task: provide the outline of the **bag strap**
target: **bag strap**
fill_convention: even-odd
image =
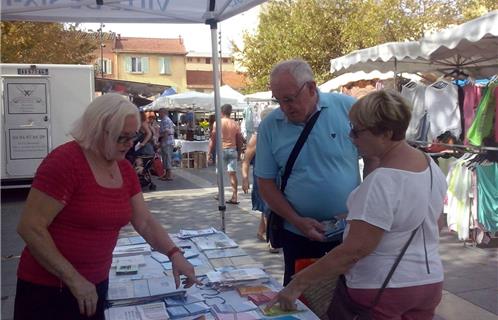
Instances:
[[[429,274],[430,273],[429,269],[427,252],[426,248],[425,237],[425,233],[423,229],[423,225],[425,221],[425,217],[423,222],[414,230],[412,232],[407,242],[406,242],[397,258],[390,270],[383,283],[382,286],[377,294],[375,299],[371,307],[372,308],[377,305],[384,290],[388,284],[391,278],[400,262],[417,231],[422,227],[424,238],[424,246],[426,265]],[[432,192],[433,177],[430,159],[428,155],[424,153],[429,167],[430,173],[430,189]]]
[[[280,191],[284,192],[287,182],[295,162],[306,140],[321,112],[321,109],[312,116],[306,124],[298,139],[293,148],[286,163],[286,166],[282,178],[280,186]]]

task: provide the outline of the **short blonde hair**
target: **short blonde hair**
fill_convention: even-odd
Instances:
[[[83,114],[75,123],[70,133],[75,140],[79,143],[82,148],[98,153],[104,152],[103,156],[109,160],[116,147],[116,142],[124,126],[125,120],[128,116],[134,116],[137,120],[137,132],[141,122],[140,119],[138,108],[128,100],[119,94],[109,93],[96,98],[90,103]]]
[[[370,93],[358,100],[352,107],[349,113],[350,120],[363,126],[376,135],[389,131],[393,132],[392,140],[397,141],[405,139],[405,134],[409,124],[411,116],[410,108],[408,104],[401,95],[394,91],[390,90],[383,90]]]

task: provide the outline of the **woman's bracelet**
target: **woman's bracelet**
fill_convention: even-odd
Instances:
[[[167,251],[166,255],[167,255],[170,260],[171,260],[171,259],[176,253],[180,253],[181,255],[182,251],[176,246],[174,246],[174,247]]]

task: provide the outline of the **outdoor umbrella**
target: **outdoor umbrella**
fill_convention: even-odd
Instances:
[[[217,23],[222,21],[266,1],[264,0],[166,0],[149,1],[127,0],[86,0],[76,1],[72,0],[42,1],[20,0],[22,1],[1,0],[1,17],[3,21],[11,20],[57,22],[107,22],[130,23],[204,23],[209,25],[211,30],[212,57],[215,111],[217,127],[221,127],[220,99],[219,90],[220,86],[217,32]],[[219,209],[222,215],[222,229],[225,230],[224,214],[225,210],[223,179],[223,162],[220,156],[221,161],[217,161],[218,171]],[[217,143],[217,153],[221,154],[222,150],[221,143]],[[221,130],[217,130],[217,141],[221,141]]]

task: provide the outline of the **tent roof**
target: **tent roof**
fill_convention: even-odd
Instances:
[[[498,73],[498,9],[480,17],[457,26],[445,29],[445,30],[427,35],[420,40],[421,46],[421,50],[426,53],[431,61],[437,65],[438,70],[448,74],[455,69],[463,70],[472,75],[476,76],[478,75],[487,77],[492,75]]]
[[[399,72],[410,72],[427,70],[427,60],[421,50],[420,43],[415,40],[410,42],[392,42],[386,43],[372,47],[354,51],[344,56],[331,60],[331,72],[336,75],[340,75],[346,73],[359,71],[370,72],[376,70],[383,72],[394,71],[395,69]]]
[[[464,71],[473,77],[486,77],[498,73],[498,11],[493,11],[488,14],[455,27],[451,28],[426,36],[418,41],[386,43],[369,48],[354,51],[344,56],[331,60],[331,72],[337,76],[348,72],[362,71],[369,72],[376,70],[383,72],[391,71],[404,72],[423,72],[436,71],[440,74],[448,74],[455,70]]]
[[[329,92],[347,84],[351,82],[362,80],[366,80],[379,79],[381,80],[394,78],[394,72],[388,72],[384,73],[377,71],[373,71],[368,73],[361,71],[356,72],[343,74],[328,81],[319,86],[319,89],[323,92]],[[414,74],[403,73],[403,77],[413,80],[420,81],[421,77]]]
[[[222,21],[264,2],[266,0],[219,0],[215,1],[205,0],[165,0],[149,1],[127,0],[84,0],[76,1],[72,0],[42,1],[20,0],[21,1],[1,0],[1,20],[10,20],[48,21],[63,22],[107,22],[130,23],[204,23],[208,20],[213,19],[217,21]],[[215,4],[214,8],[210,8],[211,3]]]

